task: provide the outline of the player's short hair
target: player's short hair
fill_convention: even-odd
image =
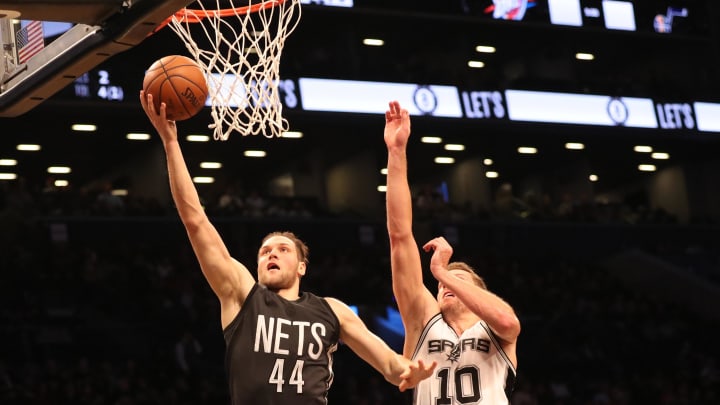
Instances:
[[[278,236],[285,237],[293,241],[296,248],[298,259],[301,262],[303,262],[307,265],[309,265],[309,249],[307,245],[299,238],[292,232],[288,231],[275,231],[277,232],[272,232],[266,235],[261,242],[261,247],[270,237]]]
[[[448,264],[447,271],[454,270],[461,270],[466,272],[470,274],[473,281],[475,285],[487,290],[486,284],[483,278],[477,274],[475,270],[471,266],[464,262],[452,262]]]

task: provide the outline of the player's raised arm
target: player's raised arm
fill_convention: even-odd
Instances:
[[[412,199],[407,176],[407,146],[410,134],[410,119],[408,111],[402,108],[396,100],[390,103],[385,115],[386,120],[384,132],[384,138],[388,152],[386,201],[387,223],[391,252],[391,262],[393,290],[406,332],[405,342],[403,353],[407,356],[411,356],[425,323],[439,311],[437,301],[424,286],[419,248],[412,232]]]
[[[171,194],[206,279],[221,302],[221,320],[223,328],[234,318],[255,281],[246,267],[231,257],[229,252],[216,229],[210,222],[202,206],[196,189],[187,168],[177,137],[177,128],[175,122],[167,119],[165,103],[161,104],[160,111],[155,111],[152,101],[152,95],[141,92],[140,99],[143,109],[160,136],[165,150]]]
[[[325,298],[340,322],[340,338],[359,356],[384,376],[387,381],[399,387],[401,391],[413,388],[421,381],[429,377],[433,373],[436,363],[425,364],[421,361],[412,361],[395,352],[381,339],[370,331],[362,320],[345,304],[335,298]]]

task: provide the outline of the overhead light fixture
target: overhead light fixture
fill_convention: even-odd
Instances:
[[[131,140],[140,140],[145,141],[143,140],[148,140],[151,138],[150,134],[146,133],[129,133],[127,134],[126,135],[126,139]]]
[[[495,171],[487,171],[485,174],[486,177],[489,178],[497,178],[499,177],[499,173]]]
[[[438,137],[430,136],[423,136],[425,137],[421,137],[421,142],[424,143],[433,144],[437,144],[442,143],[442,138]]]
[[[445,150],[452,151],[461,151],[465,150],[465,146],[461,144],[446,144],[444,147]]]
[[[387,175],[388,171],[388,169],[386,168],[382,168],[380,171],[381,174],[383,175]]]
[[[650,153],[654,150],[653,149],[651,146],[637,145],[635,146],[634,147],[634,151],[640,153]]]
[[[41,146],[37,144],[18,144],[15,148],[19,151],[37,151],[41,150]]]
[[[207,169],[218,169],[222,168],[222,164],[219,162],[201,162],[200,164],[200,168]]]
[[[97,126],[93,124],[73,124],[71,127],[73,131],[82,132],[93,132],[97,130]]]
[[[487,166],[490,166],[494,164],[494,163],[493,159],[488,158],[484,158],[486,159],[483,159],[483,164]]]
[[[13,180],[17,179],[17,174],[13,173],[4,173],[0,172],[0,180]]]
[[[476,46],[475,51],[481,53],[494,53],[496,52],[496,48],[492,46],[486,46],[478,45],[480,46]]]
[[[594,58],[595,58],[593,54],[589,53],[578,52],[575,56],[577,60],[583,60],[587,61],[594,60]]]
[[[47,168],[47,172],[53,174],[66,174],[71,173],[71,168],[66,166],[51,166]]]
[[[128,194],[128,190],[126,189],[114,189],[111,191],[111,195],[116,196],[127,196]]]
[[[565,144],[565,148],[569,150],[583,150],[585,147],[585,145],[581,143],[571,142],[569,142]]]
[[[485,63],[481,61],[471,60],[469,61],[468,62],[468,66],[472,68],[483,68],[485,65]]]
[[[518,147],[518,153],[523,154],[536,154],[537,152],[537,148],[533,147]]]
[[[193,182],[199,184],[209,184],[214,183],[215,179],[213,178],[215,177],[203,176],[192,177]]]
[[[383,193],[385,193],[387,190],[387,186],[385,185],[380,185],[377,187],[377,191]]]
[[[192,142],[208,142],[210,139],[210,137],[206,135],[188,135],[186,138],[187,141]]]
[[[283,131],[281,135],[282,138],[294,139],[298,139],[303,137],[304,135],[302,132],[298,131]]]
[[[435,157],[434,160],[435,163],[440,164],[453,164],[455,161],[455,159],[451,157]]]
[[[15,166],[17,165],[17,161],[14,159],[0,159],[0,166]]]
[[[384,45],[384,41],[382,39],[366,38],[364,39],[363,40],[363,44],[369,46],[382,46]]]
[[[66,180],[58,179],[53,182],[55,187],[67,187],[69,184],[70,183]]]
[[[247,150],[244,152],[244,156],[249,157],[264,157],[268,154],[265,151],[261,150]]]
[[[638,165],[638,170],[646,172],[652,172],[656,171],[656,166],[651,164],[642,164]]]
[[[651,158],[658,160],[666,160],[670,158],[670,156],[668,153],[660,152],[655,152],[651,154]]]
[[[592,182],[597,182],[598,180],[598,176],[594,174],[590,174],[592,175],[589,175],[589,180]]]

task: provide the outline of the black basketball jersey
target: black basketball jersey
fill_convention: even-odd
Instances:
[[[326,404],[328,391],[333,381],[333,354],[337,348],[340,328],[339,321],[329,305],[323,298],[304,292],[297,301],[289,301],[257,283],[249,293],[237,316],[224,330],[226,345],[226,370],[229,381],[230,396],[233,405],[313,405]]]

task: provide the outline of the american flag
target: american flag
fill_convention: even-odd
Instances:
[[[43,30],[41,21],[32,21],[16,33],[16,42],[18,58],[18,63],[24,63],[44,48]]]

